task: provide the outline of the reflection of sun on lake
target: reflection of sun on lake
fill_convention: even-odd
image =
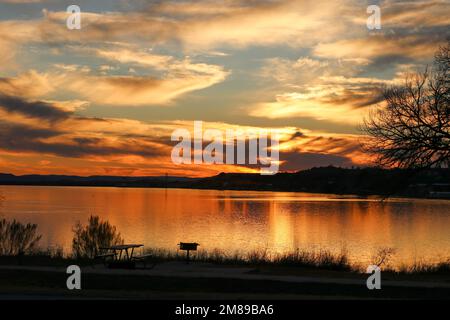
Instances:
[[[434,261],[450,257],[450,201],[407,199],[392,199],[384,203],[371,199],[339,198],[329,195],[276,192],[229,191],[166,189],[60,187],[0,186],[0,192],[5,198],[0,207],[0,215],[7,218],[15,218],[23,222],[37,223],[39,232],[43,235],[41,242],[42,247],[60,245],[70,251],[73,225],[78,221],[85,223],[91,214],[98,215],[114,224],[128,242],[144,243],[148,247],[166,248],[176,250],[178,242],[199,242],[203,251],[218,248],[229,252],[266,249],[270,252],[292,251],[297,249],[328,250],[339,252],[345,248],[353,262],[368,263],[379,247],[391,247],[396,249],[395,261],[408,263],[415,260]]]

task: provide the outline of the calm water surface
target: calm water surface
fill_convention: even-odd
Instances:
[[[392,199],[384,203],[371,199],[356,199],[327,195],[300,193],[272,192],[119,188],[7,186],[0,186],[0,193],[4,198],[0,203],[0,216],[38,224],[39,232],[43,235],[41,246],[46,247],[59,245],[70,252],[73,225],[78,221],[86,222],[90,214],[99,215],[116,226],[127,242],[142,243],[147,246],[176,250],[178,242],[199,242],[203,250],[221,249],[230,252],[266,249],[272,252],[292,251],[298,248],[314,250],[325,249],[338,252],[345,248],[353,263],[368,263],[379,247],[391,247],[397,249],[393,264],[409,263],[415,260],[434,261],[450,257],[450,200]]]

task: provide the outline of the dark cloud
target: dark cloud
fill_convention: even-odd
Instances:
[[[79,137],[75,137],[77,138],[73,138],[72,140],[81,145],[86,144],[96,144],[101,142],[101,139],[99,138],[93,138]]]
[[[414,58],[404,55],[400,53],[389,53],[387,54],[372,58],[372,60],[361,73],[357,74],[358,76],[365,75],[376,75],[382,72],[389,72],[394,74],[397,69],[398,65],[405,64],[411,64],[417,62]]]
[[[314,167],[318,167],[327,166],[331,165],[341,167],[349,167],[355,164],[350,159],[344,156],[335,155],[331,154],[298,152],[280,152],[280,161],[284,161],[280,167],[280,171],[292,171],[308,169]]]
[[[72,112],[61,109],[50,103],[45,102],[41,101],[28,101],[24,99],[19,97],[11,96],[0,94],[0,108],[1,108],[10,113],[18,113],[28,117],[40,119],[47,120],[52,122],[62,120],[69,118],[72,114]]]
[[[305,134],[299,131],[297,131],[293,134],[292,135],[288,140],[290,140],[288,141],[293,140],[299,138],[304,138],[305,136]]]
[[[105,119],[97,117],[89,117],[79,116],[75,116],[72,118],[78,121],[95,122],[103,122],[101,123],[108,122],[112,122],[116,120],[112,119]]]
[[[339,105],[349,105],[356,109],[357,108],[361,108],[371,106],[378,103],[383,102],[384,98],[382,94],[382,87],[362,87],[348,90],[344,90],[343,94],[337,95],[330,95],[320,100],[328,104]]]
[[[9,146],[18,146],[22,141],[27,140],[43,139],[48,138],[55,137],[63,134],[63,132],[56,130],[44,128],[36,128],[28,126],[21,124],[10,123],[5,121],[0,120],[0,147]]]
[[[340,149],[339,153],[344,155],[358,150],[360,149],[360,143],[347,139],[343,138],[329,137],[318,136],[311,139],[306,143],[302,146],[305,148],[311,147],[318,146],[323,150],[331,150]],[[297,150],[296,153],[301,153],[301,150]]]
[[[81,158],[91,156],[130,155],[136,155],[146,157],[153,157],[162,155],[162,150],[155,145],[141,144],[135,140],[120,139],[115,146],[109,145],[107,139],[86,137],[63,137],[67,133],[56,130],[27,127],[26,125],[9,123],[4,121],[0,121],[0,149],[9,151],[32,152],[56,155],[56,156]],[[64,142],[54,142],[46,141],[47,138],[57,137],[64,138]]]
[[[160,144],[157,140],[153,140],[151,136],[147,136],[140,139],[128,137],[119,134],[112,140],[101,137],[84,136],[76,134],[59,129],[52,128],[61,126],[53,126],[50,128],[38,128],[26,125],[0,120],[0,148],[8,151],[31,152],[50,154],[65,157],[78,157],[120,155],[136,155],[146,157],[152,157],[161,155]],[[107,119],[75,116],[73,112],[63,110],[50,103],[39,101],[28,101],[20,97],[0,94],[0,108],[9,113],[17,113],[26,117],[50,121],[52,124],[69,119],[76,122],[98,122],[111,121]],[[58,137],[58,142],[48,139],[53,137]]]

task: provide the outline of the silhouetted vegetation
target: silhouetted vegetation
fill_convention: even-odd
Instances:
[[[72,242],[72,252],[75,258],[93,258],[100,253],[102,247],[109,247],[113,245],[123,244],[123,240],[119,232],[117,232],[116,227],[111,225],[108,221],[101,221],[98,216],[90,216],[87,226],[83,226],[79,221],[73,229],[74,235]]]
[[[305,251],[297,250],[296,252],[277,255],[273,258],[271,262],[278,265],[283,265],[303,267],[313,267],[330,270],[350,270],[353,268],[350,264],[346,252],[337,253],[333,253],[327,250],[311,251]]]
[[[281,173],[271,176],[264,176],[257,174],[245,174],[223,173],[214,177],[203,179],[197,183],[191,183],[190,187],[210,189],[249,190],[294,191],[319,193],[367,195],[394,195],[410,197],[429,197],[434,184],[449,184],[450,178],[450,169],[434,169],[426,170],[416,174],[413,170],[399,169],[361,168],[348,169],[329,166],[330,167],[314,168],[293,173]]]
[[[390,259],[394,256],[396,251],[394,248],[384,247],[378,249],[376,254],[372,257],[372,264],[373,264],[379,267],[383,266],[388,266],[389,264]]]
[[[192,261],[212,263],[216,264],[235,265],[273,265],[297,267],[311,267],[330,270],[352,270],[346,252],[337,253],[333,253],[327,250],[312,251],[300,250],[280,254],[276,253],[272,254],[264,249],[250,251],[246,253],[239,252],[227,253],[218,249],[216,249],[209,252],[205,250],[199,251],[191,256]],[[182,261],[186,259],[186,253],[177,251],[175,252],[162,249],[149,249],[145,252],[151,253],[154,259],[160,261]]]
[[[36,248],[41,236],[37,234],[37,224],[23,224],[15,220],[9,221],[5,219],[0,219],[0,255],[16,256],[21,255],[32,253]]]
[[[443,261],[435,263],[417,262],[408,265],[404,265],[400,266],[398,272],[402,273],[415,274],[427,274],[431,273],[442,274],[446,274],[450,273],[450,259],[446,260],[448,261]]]
[[[375,155],[377,164],[384,167],[416,168],[445,167],[450,167],[450,39],[446,46],[440,48],[435,57],[435,64],[432,70],[426,70],[422,73],[412,74],[407,76],[403,85],[386,88],[383,93],[386,104],[386,108],[379,108],[371,113],[364,122],[362,130],[371,137],[363,145],[364,150]]]

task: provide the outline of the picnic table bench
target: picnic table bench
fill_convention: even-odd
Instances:
[[[103,254],[100,254],[95,256],[94,259],[102,259],[104,264],[106,265],[108,258],[110,258],[114,259],[115,256],[114,253],[107,253]]]
[[[149,258],[154,256],[151,254],[143,254],[138,256],[133,256],[132,260],[133,259],[135,261],[139,261],[144,263],[144,268],[146,268],[147,260]]]
[[[150,254],[134,255],[135,249],[143,247],[143,244],[123,244],[121,245],[116,245],[108,247],[99,248],[107,253],[95,256],[98,258],[103,258],[105,262],[107,258],[112,258],[112,260],[109,264],[109,267],[114,268],[118,267],[129,268],[135,268],[135,262],[144,262],[144,269],[146,266],[147,258],[152,257],[152,255]]]

